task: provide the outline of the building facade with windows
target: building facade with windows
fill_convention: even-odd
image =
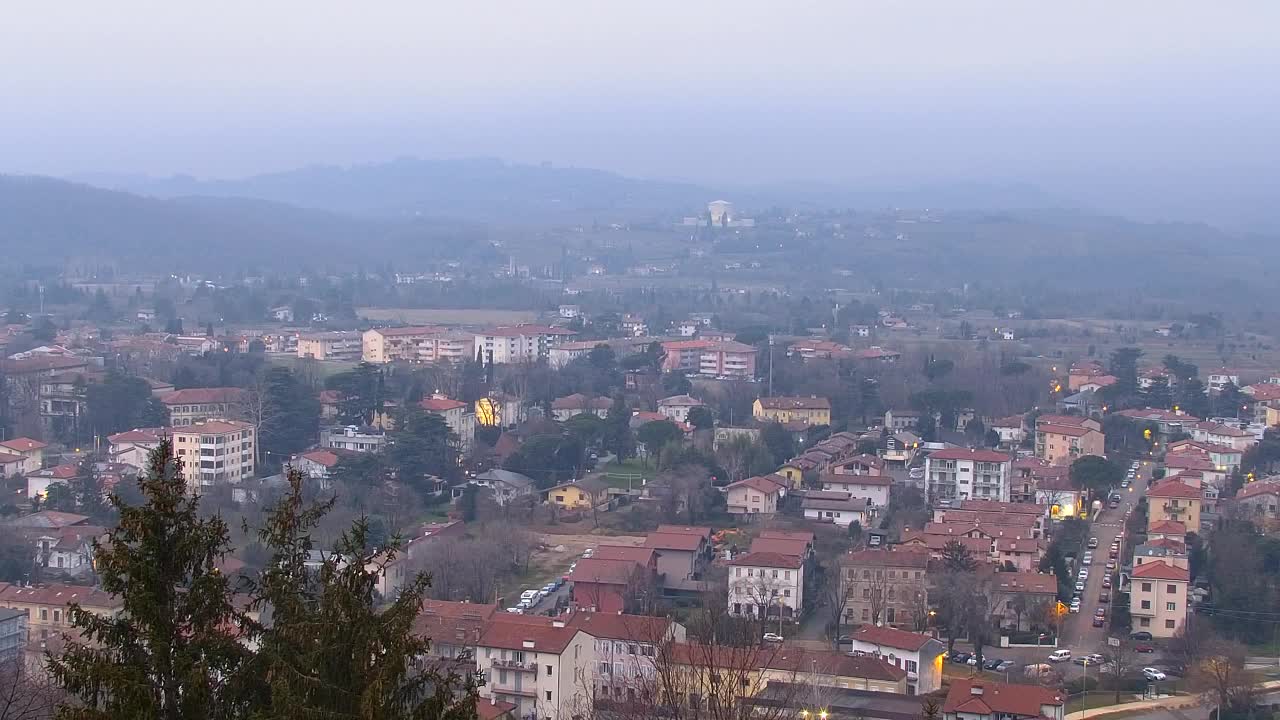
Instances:
[[[246,422],[227,420],[210,420],[179,428],[171,428],[171,434],[175,453],[182,462],[184,475],[198,487],[209,487],[220,484],[236,484],[255,475],[255,462],[256,433],[252,425]]]
[[[843,620],[846,624],[877,624],[903,629],[922,627],[927,619],[928,605],[928,585],[926,577],[929,554],[928,550],[907,550],[869,549],[849,553],[841,557],[840,564],[844,584],[842,588],[845,601]]]
[[[1162,638],[1173,637],[1185,625],[1188,609],[1189,570],[1159,560],[1152,560],[1135,566],[1131,576],[1131,589],[1130,612],[1133,630],[1150,632],[1153,637]]]
[[[1008,454],[990,450],[958,448],[949,448],[932,452],[925,460],[925,475],[929,499],[933,502],[977,499],[1007,502],[1010,498],[1011,460]]]
[[[745,553],[730,561],[728,588],[728,612],[735,616],[749,616],[761,618],[777,617],[790,618],[797,616],[803,606],[804,562],[802,558],[771,552]]]

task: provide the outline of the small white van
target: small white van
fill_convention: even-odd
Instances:
[[[1068,649],[1057,649],[1047,657],[1050,662],[1062,662],[1069,661],[1072,657],[1072,652]]]

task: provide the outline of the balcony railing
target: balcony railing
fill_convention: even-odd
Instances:
[[[537,664],[524,662],[511,659],[493,659],[492,666],[496,669],[504,669],[525,672],[537,673]]]

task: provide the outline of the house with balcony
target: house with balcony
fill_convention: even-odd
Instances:
[[[596,698],[622,702],[642,700],[652,690],[658,669],[656,663],[660,650],[672,643],[683,643],[687,635],[684,626],[667,618],[609,613],[575,612],[568,620],[567,627],[588,633],[594,640],[594,660],[586,674]]]
[[[958,502],[970,499],[1009,501],[1009,494],[1012,462],[1009,455],[997,451],[968,448],[949,448],[931,452],[925,462],[926,491],[929,498],[935,505],[942,502]]]
[[[355,426],[341,426],[332,428],[327,428],[321,431],[319,446],[324,449],[352,452],[378,452],[386,446],[387,440],[385,433],[373,428],[362,428]]]
[[[237,484],[255,475],[255,461],[256,431],[250,423],[231,420],[208,420],[183,427],[170,429],[175,454],[183,464],[183,473],[194,488],[206,488],[222,484]]]
[[[210,419],[239,417],[245,412],[249,394],[245,389],[234,387],[218,387],[214,388],[191,388],[173,391],[159,396],[159,400],[169,412],[171,427],[181,427]]]
[[[1189,531],[1199,532],[1201,525],[1201,513],[1203,501],[1203,489],[1188,484],[1177,478],[1169,478],[1156,483],[1147,490],[1148,510],[1148,530],[1165,521],[1172,521],[1183,524]]]
[[[484,680],[481,693],[485,698],[516,705],[516,716],[524,718],[567,718],[590,701],[590,686],[582,681],[594,662],[595,638],[581,628],[569,627],[564,620],[532,615],[521,616],[517,619],[504,618],[499,612],[481,633],[476,645],[475,663]]]
[[[1037,417],[1035,432],[1035,453],[1036,457],[1052,465],[1069,465],[1077,459],[1087,455],[1105,455],[1105,437],[1101,431],[1101,424],[1092,418],[1061,415]]]

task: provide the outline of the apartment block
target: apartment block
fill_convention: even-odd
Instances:
[[[202,488],[224,483],[237,483],[254,476],[256,434],[252,425],[245,422],[226,420],[211,420],[170,430],[176,455],[184,464],[183,471],[187,478]]]
[[[1133,620],[1132,626],[1135,631],[1146,631],[1159,638],[1173,637],[1185,624],[1188,610],[1188,590],[1190,577],[1187,569],[1169,564],[1161,560],[1140,563],[1134,567],[1131,578],[1130,614]]]
[[[233,387],[219,387],[217,388],[191,388],[169,392],[159,396],[159,400],[169,410],[171,426],[182,427],[211,419],[237,417],[245,410],[248,394],[244,389]]]
[[[474,335],[433,326],[395,328],[377,328],[365,331],[362,337],[362,358],[365,362],[381,364],[395,362],[430,363],[441,362],[458,362],[475,357]]]
[[[334,331],[303,334],[297,338],[297,357],[319,360],[355,361],[361,359],[363,349],[362,334],[357,331]]]
[[[522,362],[535,363],[550,357],[551,350],[566,338],[577,334],[567,329],[529,324],[492,328],[478,332],[474,337],[472,355],[479,354],[488,361],[498,364],[518,363]]]
[[[989,450],[958,448],[951,448],[933,452],[926,458],[925,469],[928,496],[932,502],[978,499],[1007,502],[1009,498],[1011,471],[1011,459],[1007,454]]]

